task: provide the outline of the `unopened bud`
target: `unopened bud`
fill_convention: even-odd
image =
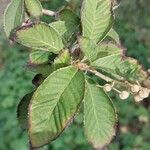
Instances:
[[[104,87],[104,89],[106,92],[110,92],[112,89],[112,85],[108,84],[105,84]]]
[[[143,100],[142,96],[141,98],[140,95],[135,95],[134,98],[135,102],[139,102]]]
[[[134,85],[131,87],[131,91],[134,93],[138,93],[140,89],[140,86],[138,85]]]
[[[147,98],[149,96],[150,92],[147,88],[142,88],[139,92],[139,96],[144,99],[145,98]]]
[[[122,91],[119,95],[119,97],[123,100],[127,99],[129,97],[130,93],[126,91]]]

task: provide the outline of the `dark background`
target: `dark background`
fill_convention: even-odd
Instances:
[[[28,51],[24,48],[20,46],[16,45],[10,46],[3,33],[2,26],[2,14],[5,7],[9,0],[0,0],[0,26],[1,30],[0,35],[0,150],[28,150],[28,143],[27,134],[22,131],[19,126],[16,117],[16,107],[20,98],[32,89],[31,79],[35,75],[32,73],[27,71],[24,66],[28,58]],[[119,33],[123,46],[127,48],[127,55],[138,59],[142,63],[145,68],[150,68],[150,0],[122,0],[119,7],[116,11],[116,21],[114,26],[117,32]],[[149,104],[150,98],[139,104],[135,104],[131,98],[125,101],[122,101],[115,97],[113,100],[116,106],[119,115],[118,122],[118,129],[117,134],[112,143],[107,149],[114,150],[150,150],[150,106]],[[78,116],[73,125],[70,126],[63,134],[63,135],[50,145],[41,149],[50,150],[93,150],[87,142],[85,137],[84,137],[82,125],[82,116]],[[49,0],[48,3],[45,3],[45,7],[48,7],[54,10],[64,2],[61,0]]]

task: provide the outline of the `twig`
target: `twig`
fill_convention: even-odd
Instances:
[[[92,73],[99,77],[107,82],[113,82],[113,79],[110,78],[106,76],[95,70],[89,69],[87,71]]]
[[[118,90],[119,89],[114,88],[112,89],[120,94],[122,92]]]
[[[90,68],[89,66],[84,63],[78,62],[77,65],[77,67],[81,70],[93,73],[94,74],[107,82],[113,82],[114,80],[110,78],[95,70]]]
[[[42,10],[43,14],[50,16],[55,16],[56,14],[56,12],[50,10],[44,9]]]

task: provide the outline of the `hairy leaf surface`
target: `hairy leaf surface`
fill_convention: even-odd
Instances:
[[[50,64],[38,64],[40,65],[35,64],[27,63],[26,67],[28,70],[37,74],[41,74],[44,76],[42,77],[46,77],[45,78],[51,74],[54,70],[51,66]]]
[[[68,9],[64,9],[66,10],[61,11],[59,17],[60,20],[65,22],[65,24],[67,31],[64,36],[64,42],[66,46],[70,46],[76,39],[77,33],[79,32],[80,26],[80,20],[79,18],[75,13]]]
[[[104,58],[111,55],[117,54],[121,56],[123,50],[118,45],[114,44],[111,42],[103,42],[97,45],[95,42],[89,39],[84,37],[80,37],[78,41],[79,41],[79,43],[80,47],[84,54],[86,58],[92,62],[94,61],[95,63],[95,60],[100,58],[104,57]],[[94,64],[93,62],[92,64]],[[107,62],[107,59],[106,60]]]
[[[113,18],[112,8],[112,4],[111,0],[84,0],[83,3],[81,14],[81,19],[83,32],[83,36],[88,38],[96,42],[96,43],[100,41],[104,38],[111,28],[113,23],[114,17]]]
[[[99,69],[111,74],[115,76],[118,75],[116,76],[120,77],[118,76],[123,77],[124,80],[133,81],[135,81],[134,82],[138,80],[139,82],[143,82],[148,76],[147,72],[144,71],[141,65],[139,65],[137,61],[134,59],[128,57],[126,58],[123,57],[120,52],[119,53],[117,49],[116,53],[113,49],[108,49],[108,51],[104,51],[104,56],[102,52],[99,52],[97,59],[91,63],[91,66],[97,69]],[[108,55],[106,56],[105,52],[107,52]]]
[[[57,31],[60,36],[62,36],[66,33],[64,32],[67,32],[67,29],[64,21],[56,21],[49,24],[51,27],[52,27]]]
[[[95,59],[91,64],[92,66],[97,68],[100,69],[104,69],[105,71],[109,71],[108,70],[113,73],[113,70],[115,70],[117,65],[122,61],[122,56],[121,58],[122,53],[122,49],[116,45],[112,43],[102,43],[96,47],[95,52],[96,50],[96,55]]]
[[[109,37],[117,43],[119,44],[120,43],[120,39],[118,34],[112,27],[108,34],[108,38]]]
[[[79,45],[86,58],[91,61],[92,61],[97,57],[96,50],[95,50],[97,45],[96,44],[96,43],[89,39],[87,38],[81,37],[77,40],[79,41]]]
[[[24,17],[24,0],[12,0],[10,4],[7,7],[5,11],[4,20],[4,29],[7,37],[9,37],[12,30],[21,25],[23,21]]]
[[[33,64],[43,64],[48,62],[49,60],[49,56],[52,55],[48,52],[43,51],[39,50],[32,50],[30,54],[30,62]]]
[[[60,54],[54,61],[53,65],[52,65],[54,69],[55,70],[56,70],[63,67],[69,66],[71,63],[71,57],[69,51],[70,50],[65,49],[67,50],[63,50],[61,54],[60,52]]]
[[[111,100],[105,92],[100,88],[92,84],[87,82],[86,84],[86,88],[87,88],[84,100],[84,121],[85,135],[86,135],[89,142],[93,144],[93,145],[96,149],[100,148],[99,149],[103,147],[110,142],[112,138],[115,134],[116,115],[116,113],[113,105]]]
[[[30,47],[41,50],[49,51],[51,52],[58,53],[62,48],[63,50],[63,45],[62,40],[58,33],[51,27],[48,25],[43,23],[39,23],[32,26],[26,27],[21,28],[20,30],[16,31],[16,35],[15,40],[19,43],[25,46]]]
[[[95,50],[96,56],[95,60],[101,58],[106,57],[112,55],[117,55],[117,53],[120,57],[123,56],[123,49],[124,51],[123,47],[120,46],[111,42],[102,42],[101,44],[97,45],[96,49]]]
[[[29,131],[30,135],[31,142],[33,147],[39,147],[50,142],[56,138],[65,128],[70,122],[78,109],[79,106],[82,101],[84,94],[84,77],[83,73],[79,71],[75,68],[71,66],[64,68],[58,70],[50,75],[39,87],[35,93],[32,98],[29,115],[30,125]]]
[[[38,17],[42,15],[42,6],[39,0],[25,0],[25,4],[28,12],[31,16]]]

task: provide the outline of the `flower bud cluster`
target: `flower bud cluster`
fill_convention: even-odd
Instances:
[[[124,100],[128,98],[130,95],[130,94],[131,93],[129,92],[133,93],[135,102],[139,102],[146,98],[148,98],[150,94],[150,89],[142,87],[139,85],[133,84],[135,85],[130,85],[130,91],[118,91],[120,90],[115,89],[113,84],[108,84],[108,83],[103,86],[103,87],[106,92],[111,92],[109,91],[115,90],[118,94],[119,92],[119,95],[120,99]]]
[[[120,99],[124,100],[128,98],[130,95],[131,94],[127,91],[122,91],[119,95]]]
[[[128,98],[130,94],[128,91],[122,91],[122,92],[114,88],[113,85],[109,84],[105,84],[103,87],[106,92],[110,92],[112,89],[119,93],[119,95],[120,99],[124,100]]]
[[[104,87],[103,87],[106,92],[110,92],[113,88],[113,86],[109,84],[105,84]]]
[[[137,102],[139,102],[146,98],[148,98],[150,94],[150,90],[147,88],[142,87],[139,85],[132,85],[131,88],[131,92],[133,92],[134,96],[134,100]]]

